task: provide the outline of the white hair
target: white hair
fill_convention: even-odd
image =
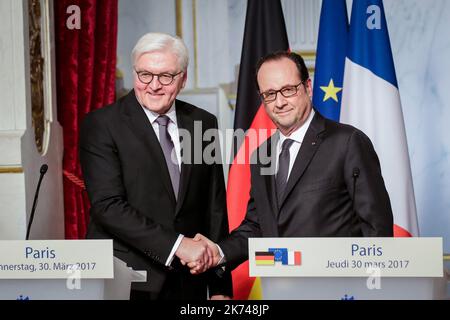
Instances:
[[[178,62],[181,70],[186,71],[188,66],[189,58],[188,51],[185,44],[179,37],[161,33],[147,33],[139,39],[132,51],[131,56],[131,60],[133,67],[137,60],[142,55],[146,53],[157,51],[161,51],[168,50],[175,54],[178,58]]]

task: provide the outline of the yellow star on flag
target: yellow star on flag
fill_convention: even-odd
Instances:
[[[321,90],[323,90],[325,93],[323,101],[325,102],[326,101],[330,98],[331,98],[335,101],[338,102],[337,93],[341,91],[343,89],[339,87],[335,87],[334,84],[333,79],[330,79],[328,86],[320,86]]]

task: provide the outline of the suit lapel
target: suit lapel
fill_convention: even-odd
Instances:
[[[313,118],[303,140],[302,144],[298,153],[288,180],[285,191],[280,204],[279,203],[280,211],[283,204],[291,191],[302,176],[320,145],[322,141],[322,136],[319,134],[325,130],[325,125],[324,118],[316,111],[314,118]]]
[[[145,144],[148,148],[147,152],[153,159],[157,167],[161,170],[156,170],[160,175],[161,179],[166,190],[174,202],[176,201],[168,169],[162,149],[155,133],[144,111],[135,96],[134,89],[124,98],[124,107],[122,110],[125,121],[129,127]]]
[[[186,150],[190,149],[190,163],[186,163],[181,160],[181,172],[178,196],[177,199],[176,214],[178,214],[182,206],[185,197],[187,192],[188,186],[190,179],[194,157],[194,147],[195,143],[201,143],[201,141],[194,141],[194,119],[187,113],[187,109],[183,107],[183,102],[176,100],[176,112],[179,131],[181,129],[187,130],[190,134],[191,139],[186,140],[181,142],[181,150]]]

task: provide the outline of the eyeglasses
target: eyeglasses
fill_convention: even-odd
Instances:
[[[135,70],[139,80],[143,83],[146,84],[150,84],[153,80],[155,76],[156,76],[160,84],[166,86],[172,84],[176,76],[184,72],[182,71],[181,71],[175,74],[168,73],[154,74],[150,72],[146,71],[141,71],[139,72]]]
[[[298,87],[304,83],[305,81],[303,80],[298,84],[294,86],[286,86],[282,88],[279,90],[269,90],[265,92],[260,93],[261,98],[265,103],[269,103],[275,101],[277,97],[278,92],[279,92],[283,95],[282,96],[286,98],[291,97],[297,94],[298,90]]]

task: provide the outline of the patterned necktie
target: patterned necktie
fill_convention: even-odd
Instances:
[[[279,156],[278,171],[276,177],[276,184],[277,192],[278,204],[281,205],[281,200],[283,196],[287,183],[289,168],[290,158],[290,154],[289,149],[292,144],[295,141],[291,139],[286,139],[283,143],[281,152]]]
[[[168,131],[168,125],[170,120],[167,116],[163,115],[157,118],[156,121],[159,126],[159,141],[164,154],[170,177],[175,196],[177,199],[178,193],[180,176],[180,172],[177,159],[174,148],[174,144]]]

